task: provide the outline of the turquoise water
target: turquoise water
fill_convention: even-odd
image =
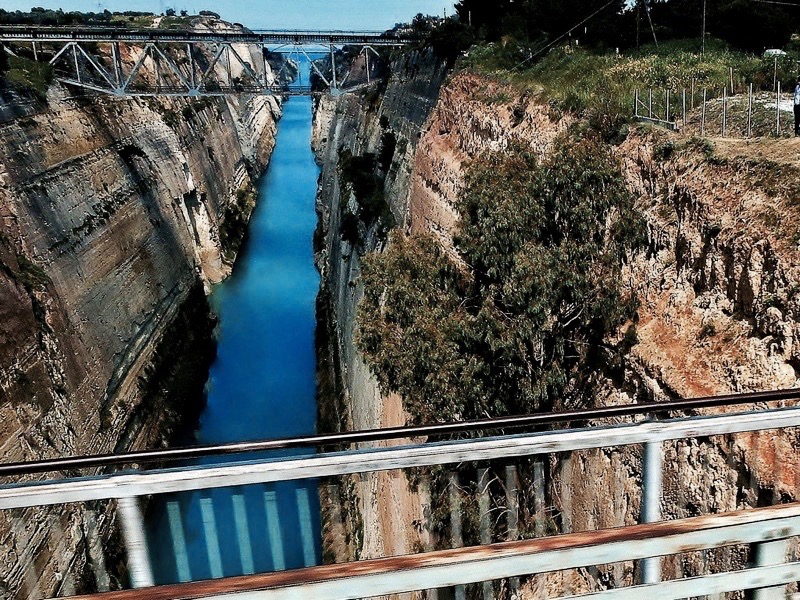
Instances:
[[[312,110],[310,98],[298,97],[285,102],[270,167],[259,183],[259,199],[248,228],[248,236],[231,277],[215,289],[210,300],[220,318],[218,330],[218,355],[210,370],[207,407],[201,417],[195,442],[203,444],[263,439],[314,433],[316,424],[315,371],[315,301],[320,282],[313,260],[313,234],[316,224],[314,205],[319,170],[310,147]],[[201,579],[317,564],[320,559],[319,510],[316,481],[179,495],[156,499],[148,512],[147,527],[154,572],[159,583]]]

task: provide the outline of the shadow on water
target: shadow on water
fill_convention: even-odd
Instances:
[[[316,422],[314,329],[315,325],[315,300],[320,281],[313,260],[312,238],[316,222],[314,204],[319,171],[310,147],[312,110],[310,98],[300,97],[286,101],[269,170],[259,182],[259,200],[250,222],[247,240],[232,276],[214,290],[211,301],[219,317],[217,357],[210,370],[207,405],[196,433],[196,444],[205,444],[273,438],[314,433]],[[162,583],[213,578],[318,564],[321,559],[319,505],[316,481],[297,481],[155,497],[147,512],[147,531],[156,581]],[[221,463],[232,458],[215,458],[206,462]]]

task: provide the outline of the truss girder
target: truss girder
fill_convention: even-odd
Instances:
[[[213,96],[237,94],[284,95],[305,95],[310,93],[310,87],[299,85],[282,85],[275,82],[283,72],[283,66],[277,76],[270,70],[265,56],[266,44],[237,41],[200,42],[192,40],[176,43],[155,40],[138,43],[123,40],[104,42],[88,41],[44,42],[53,56],[48,62],[56,71],[56,78],[62,83],[88,90],[120,96]],[[309,53],[310,47],[319,47],[318,43],[306,43],[288,42],[270,51],[299,57],[304,56],[313,70],[333,92],[338,93],[347,81],[347,76],[340,83],[334,70],[329,78],[322,72]],[[260,53],[262,59],[253,62],[246,60],[233,44],[246,45]],[[330,43],[323,51],[330,54],[333,63],[338,46]],[[85,44],[100,44],[100,53],[88,50]],[[236,78],[231,74],[234,61],[242,69]],[[378,54],[370,45],[364,44],[362,52]],[[125,46],[129,57],[136,56],[124,62],[121,46]],[[210,58],[203,67],[196,57],[203,55]],[[151,69],[144,69],[149,60]],[[0,27],[0,44],[4,43],[1,33]],[[44,55],[40,47],[38,56]]]

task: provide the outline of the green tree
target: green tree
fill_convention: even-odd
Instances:
[[[365,291],[358,318],[359,344],[384,389],[400,392],[414,418],[423,421],[548,410],[561,405],[565,394],[571,399],[564,404],[578,403],[591,391],[606,339],[630,313],[632,303],[623,296],[618,280],[625,257],[642,243],[644,229],[615,159],[597,136],[588,135],[581,139],[563,138],[545,160],[539,163],[530,151],[519,147],[486,156],[470,169],[464,193],[457,206],[461,220],[456,242],[457,256],[449,255],[431,235],[392,235],[386,253],[367,256],[362,274]]]

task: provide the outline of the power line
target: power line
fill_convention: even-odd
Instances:
[[[785,6],[790,6],[796,8],[800,8],[800,3],[796,3],[788,2],[777,0],[750,0],[751,2],[755,2],[767,4],[771,4]]]
[[[576,29],[590,20],[609,6],[618,0],[611,0],[580,22],[572,27],[560,36],[539,50],[535,52],[530,56],[515,66],[512,71],[516,70],[520,67],[550,48],[557,43],[572,33]]]

